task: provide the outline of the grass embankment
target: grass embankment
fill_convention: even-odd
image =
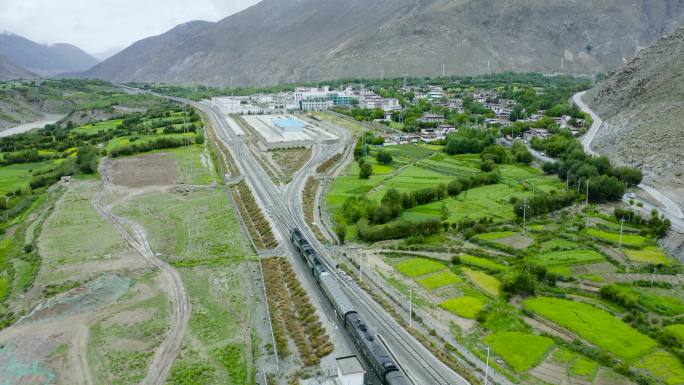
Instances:
[[[298,356],[306,367],[318,365],[321,359],[331,353],[333,349],[325,330],[315,312],[315,308],[310,303],[307,294],[301,286],[289,262],[284,258],[269,258],[262,261],[268,302],[271,313],[271,319],[275,335],[278,353],[282,357],[287,357],[292,353],[288,347],[288,337],[293,341],[297,349]]]
[[[315,222],[316,196],[320,185],[320,181],[313,177],[309,177],[305,185],[303,193],[303,206],[305,219],[309,227],[319,241],[323,242],[327,241],[320,228]]]

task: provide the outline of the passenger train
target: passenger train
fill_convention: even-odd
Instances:
[[[399,368],[385,347],[370,328],[363,321],[342,289],[337,281],[328,270],[318,254],[297,228],[291,231],[291,240],[300,255],[306,263],[309,270],[334,309],[337,316],[341,320],[356,346],[379,379],[381,379],[383,385],[413,385]]]

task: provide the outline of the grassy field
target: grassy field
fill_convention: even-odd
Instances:
[[[449,270],[438,272],[424,277],[415,281],[428,290],[432,290],[462,282],[462,280],[460,277]]]
[[[617,245],[619,244],[620,234],[611,232],[604,231],[592,228],[586,230],[588,236],[612,244]],[[642,247],[648,243],[648,239],[644,237],[639,235],[629,234],[622,234],[622,245],[630,247]]]
[[[605,261],[605,257],[601,254],[591,249],[587,249],[585,250],[575,250],[557,251],[536,255],[531,259],[540,264],[546,266],[558,266],[560,265],[564,266],[595,263]]]
[[[39,281],[48,281],[52,282],[61,280],[74,279],[74,269],[80,266],[79,270],[87,271],[88,264],[110,261],[117,259],[121,252],[128,248],[112,225],[100,216],[92,206],[91,200],[100,187],[96,182],[82,182],[71,186],[58,204],[57,208],[43,226],[43,230],[38,240],[38,244],[43,260],[43,265],[39,277]]]
[[[130,205],[114,210],[120,215],[134,218],[145,226],[150,233],[150,240],[153,248],[161,254],[163,258],[176,265],[188,266],[194,263],[202,264],[209,260],[219,263],[253,254],[246,238],[233,235],[240,233],[240,225],[228,201],[223,189],[219,188],[215,190],[197,190],[188,194],[148,193],[136,198]],[[149,216],[148,212],[155,212],[157,216]]]
[[[646,288],[641,288],[639,289],[634,289],[639,294],[639,303],[647,309],[653,312],[667,316],[676,316],[684,313],[684,303],[678,298],[668,295],[662,295],[659,293]]]
[[[104,132],[113,130],[117,128],[123,121],[122,119],[113,119],[111,120],[89,124],[73,129],[72,132],[78,134],[95,134],[99,132]]]
[[[418,258],[413,258],[401,262],[396,265],[395,268],[404,275],[408,277],[413,278],[422,276],[444,270],[446,269],[446,266],[438,262],[433,261],[428,259]]]
[[[655,349],[656,343],[650,338],[640,333],[605,311],[588,304],[553,298],[534,298],[523,301],[525,308],[543,317],[548,319],[573,332],[589,342],[621,358],[631,362],[646,355]]]
[[[551,338],[518,332],[500,332],[489,335],[484,338],[484,342],[490,346],[493,352],[499,356],[510,366],[517,372],[521,373],[541,363],[554,346],[554,342]]]
[[[169,303],[166,296],[156,291],[150,299],[133,305],[120,307],[119,312],[128,315],[125,320],[117,314],[109,316],[95,324],[91,327],[87,350],[90,364],[97,382],[118,385],[138,384],[145,376],[147,372],[147,368],[156,348],[162,341],[168,327],[168,321]],[[133,287],[133,292],[141,293],[142,288],[153,284],[153,276],[149,275],[142,280],[146,286]]]
[[[502,272],[508,269],[506,266],[502,265],[491,260],[486,258],[477,257],[469,255],[461,255],[459,257],[461,264],[462,264],[478,268],[497,273]]]
[[[625,256],[630,260],[634,262],[650,264],[657,264],[670,265],[672,262],[667,256],[659,247],[655,246],[648,246],[641,249],[623,249]]]
[[[457,315],[466,318],[475,319],[483,308],[485,304],[480,299],[468,296],[452,298],[441,303],[440,306],[444,309]]]
[[[39,172],[53,168],[59,164],[60,160],[53,160],[41,162],[16,164],[0,167],[0,195],[2,196],[20,189],[28,188],[33,175]]]
[[[664,329],[665,333],[670,335],[674,337],[680,344],[684,344],[684,324],[673,324],[675,325],[670,325],[665,327]]]
[[[540,245],[540,251],[545,252],[557,250],[572,249],[576,249],[580,246],[577,243],[563,239],[553,239],[548,241],[544,242]]]
[[[486,293],[496,298],[500,296],[500,290],[501,284],[499,280],[485,273],[467,268],[461,268],[462,272],[466,275],[471,282]]]
[[[646,357],[641,361],[637,363],[637,367],[646,370],[658,378],[663,380],[666,385],[679,385],[684,383],[684,367],[681,362],[681,361],[669,353],[664,351],[657,351]]]
[[[553,352],[553,361],[564,365],[569,374],[574,377],[579,377],[585,380],[592,381],[595,379],[598,372],[599,367],[598,363],[578,354],[565,349],[559,349]]]

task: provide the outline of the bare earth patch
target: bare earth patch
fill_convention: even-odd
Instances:
[[[152,186],[164,186],[177,184],[180,179],[177,162],[170,155],[163,153],[154,153],[145,155],[127,158],[120,158],[115,160],[107,159],[104,166],[108,169],[113,184],[131,188],[136,188]]]
[[[497,238],[495,242],[499,243],[521,250],[526,248],[530,246],[534,241],[533,239],[520,234],[510,236],[498,239]]]

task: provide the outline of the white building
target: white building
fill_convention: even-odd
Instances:
[[[321,88],[299,87],[294,89],[294,98],[297,103],[301,101],[306,99],[319,98],[327,97],[330,92],[329,86],[325,86]]]
[[[353,355],[354,356],[342,357],[336,359],[337,369],[337,379],[340,385],[364,385],[366,371],[361,364],[357,356]]]
[[[382,99],[382,103],[381,107],[385,112],[394,111],[398,111],[402,108],[398,99],[394,98],[385,98],[387,99]]]
[[[334,101],[327,97],[317,97],[315,98],[310,98],[304,99],[299,101],[299,106],[301,110],[308,111],[324,111],[329,109],[334,106]]]

